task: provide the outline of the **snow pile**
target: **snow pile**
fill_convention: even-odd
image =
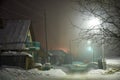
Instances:
[[[41,75],[44,76],[59,77],[62,77],[67,76],[65,75],[67,74],[60,69],[53,69],[46,71],[41,71],[37,69],[32,69],[27,72],[29,72],[33,74],[37,74],[36,73]]]
[[[26,76],[28,75],[23,75],[27,72],[26,71],[18,69],[12,68],[3,68],[5,69],[1,69],[0,72],[0,80],[24,80],[28,78]]]
[[[60,69],[54,70],[56,69],[51,69],[51,70],[47,72],[47,73],[51,75],[51,76],[62,77],[66,76],[66,73],[64,72]]]
[[[28,70],[29,71],[19,69],[11,68],[4,68],[0,70],[0,80],[120,80],[120,72],[115,72],[117,73],[106,75],[108,74],[103,74],[104,72],[104,70],[99,70],[101,69],[96,70],[92,70],[90,71],[86,74],[75,74],[67,75],[60,69],[53,69],[46,71],[39,71],[38,69],[34,69]]]
[[[93,74],[91,75],[95,74],[97,75],[100,74],[104,74],[105,72],[106,71],[101,69],[97,69],[95,70],[91,70],[86,74]]]
[[[120,68],[120,59],[107,59],[106,62],[107,64],[107,68]]]
[[[120,75],[120,72],[117,72],[114,74],[119,75]]]
[[[47,77],[45,78],[52,77],[62,77],[66,76],[66,72],[65,74],[61,69],[53,69],[46,71],[41,71],[37,69],[25,70],[18,69],[12,68],[4,68],[0,70],[0,80],[33,80],[43,78]]]
[[[81,74],[82,73],[72,74],[67,77],[67,80],[120,80],[120,75],[119,77],[120,73],[120,72],[118,72],[111,74],[106,74],[104,73],[108,70],[97,69],[95,70],[90,70],[89,72]]]
[[[106,59],[107,64],[120,64],[119,61],[120,63],[120,59]]]

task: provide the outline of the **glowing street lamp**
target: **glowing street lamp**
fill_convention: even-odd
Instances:
[[[90,45],[88,48],[88,51],[92,51],[92,47]]]
[[[99,18],[93,17],[89,19],[91,20],[88,21],[88,25],[91,26],[96,26],[97,29],[99,27],[96,25],[100,25],[102,22]]]
[[[88,40],[87,43],[90,44],[91,44],[91,40]]]

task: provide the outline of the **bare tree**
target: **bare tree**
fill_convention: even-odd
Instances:
[[[118,0],[78,0],[74,1],[76,3],[80,6],[75,9],[76,10],[83,14],[84,15],[86,15],[90,17],[92,16],[98,18],[101,22],[101,23],[96,25],[92,25],[90,28],[84,29],[78,26],[77,26],[71,22],[73,26],[79,29],[81,31],[79,32],[80,38],[79,36],[78,40],[83,39],[93,39],[95,43],[96,42],[99,43],[103,40],[105,41],[102,44],[112,45],[112,49],[116,48],[116,47],[120,47],[120,8],[119,3],[120,1]],[[85,16],[84,18],[86,18]],[[114,48],[113,47],[114,45]]]

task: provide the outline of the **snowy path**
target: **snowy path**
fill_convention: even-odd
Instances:
[[[103,72],[104,74],[104,70],[92,70],[85,74],[75,74],[67,75],[59,69],[55,70],[45,71],[39,71],[35,69],[29,70],[31,71],[27,71],[16,69],[11,69],[7,68],[5,69],[0,72],[0,80],[120,80],[120,72],[117,72],[113,74],[109,74],[108,76],[108,74],[104,75]]]
[[[118,71],[112,74],[105,74],[105,72],[107,71],[98,69],[96,70],[92,70],[84,74],[70,74],[68,75],[60,69],[52,69],[48,71],[42,71],[35,69],[27,70],[29,71],[23,70],[12,68],[4,68],[0,70],[0,80],[120,80],[120,71]],[[107,66],[110,68],[115,68],[120,69],[120,60],[109,60],[108,58],[107,62]]]

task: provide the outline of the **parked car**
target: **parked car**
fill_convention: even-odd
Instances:
[[[34,66],[34,68],[36,68],[40,70],[42,70],[42,64],[40,63],[35,63]]]
[[[71,66],[69,67],[70,71],[74,72],[78,71],[76,72],[81,71],[85,71],[87,68],[87,64],[85,64],[81,62],[72,62]]]
[[[46,63],[42,66],[42,70],[51,70],[49,69],[53,68],[51,64],[50,63]]]
[[[72,66],[69,66],[70,71],[75,72],[80,72],[87,71],[91,69],[97,69],[98,68],[98,64],[94,62],[95,63],[90,62],[92,63],[85,63],[77,61],[78,62],[74,62],[70,65]]]

